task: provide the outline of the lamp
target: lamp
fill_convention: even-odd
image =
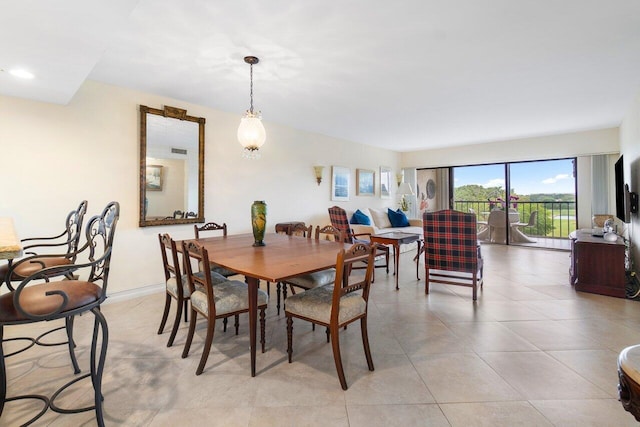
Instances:
[[[400,183],[401,185],[403,178],[403,174],[401,173],[397,173],[399,174],[396,174],[397,185],[400,186]]]
[[[254,113],[253,106],[253,65],[259,63],[259,58],[252,56],[245,56],[244,60],[250,67],[250,109],[246,111],[244,116],[241,120],[237,133],[238,141],[244,147],[243,157],[251,159],[256,159],[260,157],[259,149],[264,143],[266,139],[266,134],[265,129],[262,123],[260,111]]]
[[[324,167],[325,166],[313,166],[314,169],[316,180],[319,186],[322,180],[322,175]]]
[[[415,194],[412,189],[409,183],[403,182],[399,184],[398,190],[398,194],[401,196],[400,207],[403,211],[408,211],[409,209],[409,202],[406,198],[406,196]]]

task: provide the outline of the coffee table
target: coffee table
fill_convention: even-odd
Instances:
[[[417,242],[418,253],[420,253],[421,245],[421,234],[398,232],[387,232],[389,233],[374,234],[370,236],[370,240],[375,243],[388,245],[392,245],[394,249],[394,271],[396,286],[396,290],[398,290],[399,263],[400,245]],[[416,274],[419,281],[418,265],[416,268]]]

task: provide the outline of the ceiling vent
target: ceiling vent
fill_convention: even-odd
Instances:
[[[187,151],[186,149],[172,148],[170,153],[177,154],[187,155]]]

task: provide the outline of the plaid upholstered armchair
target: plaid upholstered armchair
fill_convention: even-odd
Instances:
[[[353,244],[356,243],[369,243],[369,233],[355,234],[353,230],[350,226],[349,220],[346,212],[342,207],[334,206],[329,208],[328,209],[331,225],[343,233],[345,243]],[[375,268],[385,268],[388,275],[389,271],[389,255],[390,251],[388,246],[380,244],[376,244],[375,261],[384,260],[384,263],[378,262],[374,262],[373,282],[375,279]],[[352,267],[356,269],[361,267]]]
[[[425,293],[429,294],[429,284],[432,282],[473,287],[473,300],[477,300],[477,287],[483,285],[483,262],[480,249],[477,240],[477,225],[475,213],[465,213],[453,210],[443,210],[436,212],[424,212],[423,219],[426,284]]]

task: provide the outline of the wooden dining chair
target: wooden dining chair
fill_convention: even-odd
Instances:
[[[194,230],[195,238],[199,240],[201,232],[212,232],[216,235],[221,235],[225,237],[227,236],[227,227],[226,223],[220,224],[213,222],[208,222],[201,226],[194,224]],[[211,271],[215,272],[225,277],[230,277],[238,274],[238,273],[216,265],[210,261]]]
[[[351,244],[360,242],[365,243],[369,243],[370,233],[360,233],[356,234],[351,227],[345,210],[337,206],[328,208],[331,224],[343,233],[345,243]],[[375,280],[375,268],[385,268],[388,275],[389,271],[389,265],[390,249],[388,246],[381,244],[375,244],[376,251],[374,261],[374,271],[372,279],[373,283]],[[352,269],[362,269],[367,267],[353,266]],[[376,261],[384,260],[383,264],[379,262],[377,264]]]
[[[300,222],[292,224],[287,227],[286,234],[290,236],[306,238],[310,239],[312,235],[313,229],[313,225],[306,226],[305,223]],[[287,283],[281,282],[276,283],[276,296],[277,298],[276,303],[277,315],[281,314],[280,313],[281,301],[281,291],[282,293],[282,301],[286,300],[287,296]],[[268,286],[269,288],[269,282],[267,282]]]
[[[289,286],[292,294],[296,293],[295,288],[307,290],[333,283],[335,279],[335,268],[327,269],[290,278],[282,282],[285,290],[283,300],[286,300],[286,287]],[[315,233],[315,239],[319,240],[322,238],[338,242],[342,242],[343,236],[341,232],[331,225],[321,227],[317,225]],[[313,227],[309,226],[306,231],[308,238],[310,238]],[[278,299],[277,304],[277,314],[280,315],[280,302]]]
[[[368,301],[373,270],[373,261],[375,254],[375,246],[369,244],[357,243],[348,249],[342,249],[337,253],[335,279],[333,284],[317,287],[289,297],[285,310],[285,314],[287,318],[287,343],[288,362],[292,363],[292,353],[293,317],[329,328],[335,365],[341,386],[343,390],[348,389],[341,358],[339,333],[342,328],[351,323],[360,320],[363,345],[368,367],[370,371],[374,370],[368,338],[367,325]],[[366,262],[367,267],[364,275],[350,275],[353,263]]]
[[[186,323],[187,319],[188,304],[191,293],[188,284],[188,280],[183,266],[181,266],[180,259],[181,255],[177,249],[176,243],[169,234],[158,234],[162,258],[163,268],[165,279],[165,305],[160,325],[158,331],[158,335],[162,334],[169,314],[172,300],[175,300],[177,305],[173,326],[167,344],[167,348],[172,346],[179,327],[181,316],[184,310]],[[211,283],[219,283],[228,279],[214,272],[211,272]]]
[[[188,335],[182,355],[183,359],[187,357],[193,340],[198,315],[203,316],[207,322],[207,329],[204,346],[199,365],[196,370],[196,375],[200,375],[203,371],[207,361],[214,335],[216,319],[238,315],[249,311],[248,292],[248,287],[246,283],[234,280],[228,280],[218,283],[212,283],[209,274],[196,274],[192,266],[192,262],[202,260],[202,272],[210,271],[208,252],[204,247],[193,241],[183,241],[182,245],[191,297],[191,316]],[[260,312],[260,328],[262,351],[265,352],[265,311],[267,307],[268,299],[267,293],[262,290],[258,289],[258,308]]]

